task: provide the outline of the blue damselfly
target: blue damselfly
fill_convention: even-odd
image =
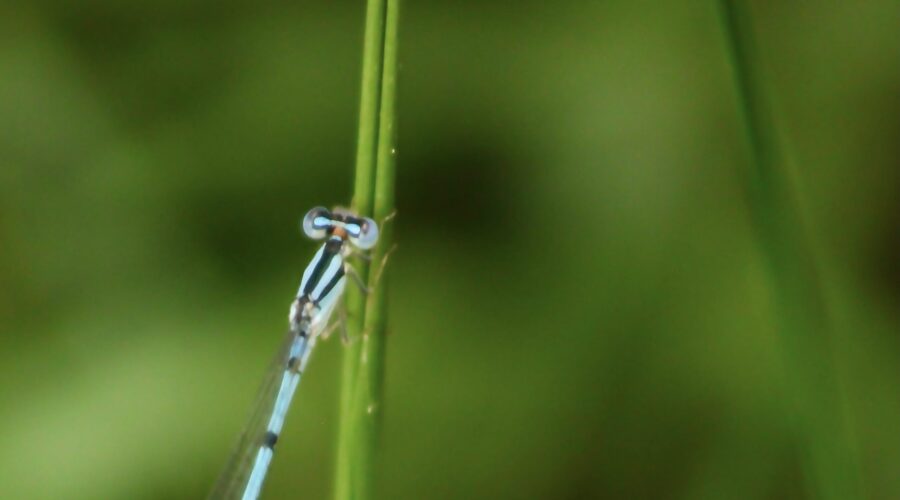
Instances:
[[[254,413],[229,464],[210,495],[210,499],[233,499],[254,500],[258,497],[273,457],[275,447],[293,396],[317,338],[326,332],[331,314],[343,293],[347,276],[357,277],[345,258],[355,250],[369,250],[378,240],[378,226],[372,219],[358,216],[348,210],[339,208],[329,211],[321,206],[308,211],[302,222],[303,232],[310,238],[325,241],[304,271],[296,297],[290,306],[288,334],[260,394]]]

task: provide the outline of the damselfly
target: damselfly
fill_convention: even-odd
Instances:
[[[263,388],[253,416],[229,465],[223,473],[210,496],[211,499],[234,499],[253,500],[258,498],[272,458],[292,398],[316,340],[325,330],[330,316],[343,292],[347,275],[356,276],[344,259],[356,248],[360,250],[372,249],[378,238],[378,226],[372,219],[358,216],[345,209],[328,210],[317,206],[308,212],[302,222],[303,231],[309,238],[326,240],[304,271],[298,292],[289,312],[289,330],[283,346],[276,359],[275,364]]]

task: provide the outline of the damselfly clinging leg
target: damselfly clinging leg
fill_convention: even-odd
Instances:
[[[316,340],[325,330],[331,314],[343,292],[347,276],[353,272],[344,259],[355,250],[370,250],[378,240],[378,226],[372,219],[358,216],[348,210],[339,208],[330,211],[320,206],[308,211],[302,222],[303,232],[310,238],[325,241],[304,271],[296,297],[290,306],[288,335],[270,376],[262,391],[253,417],[234,456],[211,494],[210,498],[254,500],[258,497],[268,470],[292,398]]]

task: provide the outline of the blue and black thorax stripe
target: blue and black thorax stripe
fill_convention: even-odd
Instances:
[[[344,275],[344,265],[341,250],[344,241],[339,237],[331,236],[323,245],[314,257],[303,277],[298,294],[298,299],[305,299],[316,304],[323,298],[328,296]]]

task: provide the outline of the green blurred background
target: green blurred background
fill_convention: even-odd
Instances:
[[[747,156],[716,2],[408,2],[402,11],[397,240],[400,246],[389,266],[391,329],[388,350],[381,498],[555,498],[783,499],[805,497],[797,438],[785,411],[785,367],[771,312],[771,292],[741,183]],[[227,460],[285,327],[287,308],[314,244],[301,236],[296,223],[310,206],[349,203],[356,133],[364,2],[52,1],[11,0],[0,9],[0,498],[201,498]],[[850,2],[754,2],[757,34],[821,276],[848,416],[869,498],[900,499],[900,33],[897,1]],[[265,493],[267,498],[329,498],[334,458],[341,346],[334,338],[319,347],[293,407]]]

